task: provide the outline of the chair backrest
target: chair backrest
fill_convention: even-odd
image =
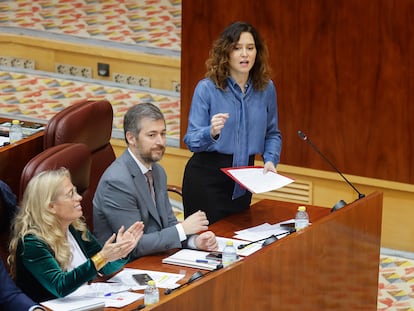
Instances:
[[[167,190],[169,194],[169,200],[174,213],[178,221],[180,222],[184,220],[184,211],[182,199],[182,188],[179,186],[168,184],[167,186]]]
[[[28,183],[33,176],[43,171],[57,169],[61,167],[67,168],[71,174],[72,182],[77,188],[79,194],[83,197],[87,197],[91,195],[90,183],[91,161],[91,155],[89,149],[85,144],[79,143],[68,143],[51,147],[38,154],[27,163],[23,170],[20,181],[20,192],[19,196],[21,201],[21,199]],[[86,207],[84,204],[84,199],[82,199],[83,214],[89,227],[93,223],[92,208]]]
[[[53,146],[65,143],[83,143],[87,145],[91,153],[92,162],[89,189],[89,195],[84,197],[83,202],[83,208],[93,210],[93,197],[100,178],[105,170],[116,158],[114,151],[110,143],[112,133],[113,115],[112,105],[106,100],[82,100],[77,102],[56,114],[48,123],[45,129],[44,140],[44,149],[49,148]],[[91,225],[90,230],[94,229]]]

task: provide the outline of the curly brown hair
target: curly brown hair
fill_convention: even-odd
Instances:
[[[263,90],[267,85],[270,79],[270,68],[268,60],[268,49],[263,39],[254,27],[248,23],[239,21],[233,23],[226,27],[219,37],[214,43],[209,56],[206,62],[207,71],[205,76],[213,81],[217,87],[223,90],[227,87],[227,79],[230,74],[230,68],[229,61],[231,52],[235,47],[240,39],[241,34],[245,32],[251,33],[254,39],[255,45],[257,52],[255,63],[250,72],[250,77],[252,81],[253,88],[257,90]]]

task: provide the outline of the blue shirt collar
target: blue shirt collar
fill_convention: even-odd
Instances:
[[[230,76],[226,79],[228,80],[228,85],[231,90],[241,92],[241,90],[239,86],[235,80]],[[245,93],[247,93],[251,88],[251,79],[249,76],[249,78],[245,85]]]

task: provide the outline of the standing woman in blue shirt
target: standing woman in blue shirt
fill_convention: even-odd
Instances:
[[[187,132],[184,137],[184,142],[194,154],[186,165],[183,182],[183,201],[185,217],[199,210],[206,212],[210,224],[215,222],[231,214],[245,210],[250,206],[252,194],[234,182],[220,170],[220,168],[253,165],[256,154],[261,154],[264,161],[264,172],[272,171],[276,173],[276,167],[279,162],[282,142],[278,124],[277,97],[275,87],[270,77],[270,68],[268,62],[268,50],[263,40],[254,27],[244,22],[234,22],[227,27],[215,42],[210,52],[210,56],[206,63],[207,67],[206,78],[200,81],[194,91],[190,112]]]

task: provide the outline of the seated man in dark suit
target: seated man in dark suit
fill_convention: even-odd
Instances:
[[[174,214],[167,194],[167,177],[164,169],[158,163],[164,154],[166,146],[166,124],[163,114],[155,105],[148,103],[143,103],[131,107],[127,112],[124,118],[124,135],[128,147],[121,156],[114,161],[106,170],[101,179],[96,190],[93,202],[94,209],[93,213],[95,236],[101,241],[105,241],[112,233],[115,227],[121,225],[126,226],[137,221],[142,221],[144,225],[144,234],[131,254],[131,259],[176,248],[186,247],[212,251],[219,247],[214,233],[208,230],[208,221],[203,211],[197,211],[179,224]],[[148,185],[152,179],[153,188]]]
[[[15,285],[13,281],[8,274],[2,260],[0,262],[0,311],[17,311],[24,310],[33,311],[46,310],[39,306],[27,296]]]

